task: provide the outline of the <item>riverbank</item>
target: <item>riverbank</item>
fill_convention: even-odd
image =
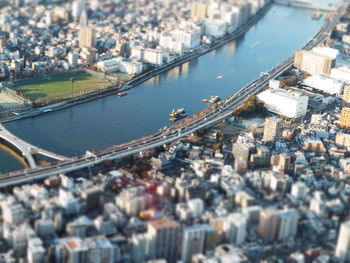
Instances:
[[[184,56],[173,61],[173,62],[144,73],[134,78],[127,82],[122,86],[115,86],[87,94],[82,96],[46,106],[37,108],[23,113],[16,116],[11,116],[0,119],[1,122],[8,122],[40,115],[50,112],[60,110],[91,101],[115,94],[121,91],[126,91],[134,88],[152,78],[190,61],[195,59],[212,51],[230,42],[235,40],[246,32],[261,18],[265,15],[271,6],[271,1],[268,1],[265,6],[260,9],[254,16],[250,18],[236,30],[230,34],[226,35],[220,39],[214,41],[209,45],[203,44],[198,48],[192,52]]]

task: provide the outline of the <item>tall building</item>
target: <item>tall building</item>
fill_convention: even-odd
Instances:
[[[7,43],[7,39],[5,35],[3,34],[1,35],[0,36],[0,49],[1,49],[5,48]]]
[[[2,210],[3,221],[6,223],[17,225],[23,222],[25,217],[25,210],[22,205],[23,204],[18,203],[13,200],[9,199],[10,200],[6,200],[2,201],[0,205]]]
[[[80,29],[79,36],[79,47],[94,47],[95,45],[95,30],[91,28],[87,27],[84,27]]]
[[[84,11],[80,17],[79,23],[81,27],[86,27],[87,25],[87,21],[88,19],[86,11]]]
[[[150,243],[149,248],[148,254],[151,259],[166,259],[168,263],[173,263],[177,261],[178,255],[178,250],[177,246],[179,243],[179,237],[180,227],[177,223],[166,218],[161,219],[148,222],[147,237]]]
[[[339,126],[342,128],[346,129],[350,129],[350,108],[348,107],[343,107],[341,113],[340,112]]]
[[[250,157],[250,165],[254,167],[261,167],[269,164],[270,158],[270,150],[265,146],[261,145],[261,146],[256,147],[256,153],[251,154]]]
[[[342,261],[346,261],[347,263],[350,259],[350,221],[348,221],[342,223],[339,231],[337,245],[335,253],[335,256],[339,258]]]
[[[35,263],[44,262],[45,256],[45,250],[43,246],[43,244],[40,238],[32,238],[28,240],[27,257],[27,262],[30,263]]]
[[[295,52],[294,61],[294,67],[295,67],[312,75],[324,75],[329,76],[331,72],[331,70],[335,65],[335,58],[314,52],[314,51],[299,50]]]
[[[205,237],[208,226],[206,225],[192,225],[194,226],[185,227],[183,231],[182,247],[181,252],[181,261],[184,263],[190,263],[193,255],[202,253],[204,248],[205,242]]]
[[[131,241],[132,245],[132,262],[135,263],[141,262],[145,262],[146,258],[147,249],[148,241],[147,236],[144,234],[133,234]]]
[[[64,262],[71,263],[82,263],[87,261],[88,246],[87,245],[85,241],[77,237],[73,237],[65,240],[61,240],[63,241],[64,259],[65,258]]]
[[[349,147],[350,145],[350,134],[338,132],[336,135],[336,138],[335,143],[340,146],[342,146]]]
[[[78,19],[79,19],[82,14],[85,10],[85,1],[83,0],[75,0],[72,5],[72,13],[73,19],[77,20]]]
[[[350,104],[350,85],[345,85],[344,88],[343,92],[343,96],[341,97],[343,97],[343,101],[346,103]]]
[[[239,213],[233,213],[228,216],[228,217],[224,222],[225,231],[226,237],[231,244],[239,245],[240,244],[245,241],[246,235],[247,218],[248,217],[243,214]]]
[[[272,118],[266,118],[265,121],[263,139],[263,141],[273,141],[279,137],[281,133],[281,124],[279,119],[275,117],[270,117]]]
[[[278,219],[279,223],[277,239],[280,240],[284,240],[289,237],[293,237],[296,236],[299,217],[299,213],[297,210],[293,209],[289,209],[287,210],[279,211],[278,215]]]
[[[86,202],[86,206],[87,212],[91,212],[100,208],[101,198],[102,193],[101,189],[98,186],[92,185],[85,188],[79,190],[81,196]]]
[[[191,18],[196,21],[198,20],[202,20],[206,18],[208,7],[205,3],[195,2],[193,2],[191,6]]]
[[[269,209],[261,211],[260,216],[258,229],[258,233],[263,240],[268,241],[282,240],[292,236],[296,236],[298,222],[299,218],[299,214],[297,210],[291,209],[283,210]]]
[[[277,234],[278,228],[278,219],[276,215],[276,211],[271,209],[267,209],[269,210],[265,210],[261,211],[260,216],[258,229],[258,233],[263,240],[268,241],[274,241]]]
[[[142,187],[134,187],[127,189],[126,189],[119,194],[116,198],[116,203],[119,208],[124,212],[129,215],[134,216],[138,215],[139,213],[147,208],[147,203],[150,203],[150,201],[152,197],[151,195],[146,193],[144,187],[140,186]]]

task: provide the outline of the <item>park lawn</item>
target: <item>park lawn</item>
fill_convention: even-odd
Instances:
[[[16,81],[14,89],[18,90],[22,93],[27,96],[32,100],[36,102],[40,102],[49,101],[53,99],[64,98],[72,96],[72,90],[76,97],[80,92],[89,91],[95,89],[104,85],[108,83],[106,81],[93,76],[87,73],[71,73],[60,73],[44,75],[32,78],[20,80]],[[70,78],[74,78],[73,89],[71,83]]]

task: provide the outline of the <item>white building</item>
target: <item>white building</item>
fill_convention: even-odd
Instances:
[[[335,256],[341,260],[342,262],[346,261],[346,262],[350,260],[350,221],[347,221],[342,223],[339,231],[337,245],[335,253]]]
[[[0,204],[2,212],[3,222],[11,224],[17,225],[23,222],[25,217],[25,210],[22,205],[14,200],[14,198],[9,198],[7,199],[2,201]]]
[[[75,67],[77,66],[78,60],[78,55],[74,52],[70,52],[68,55],[68,62],[70,66]]]
[[[324,56],[330,57],[334,59],[336,59],[339,53],[340,52],[336,49],[328,47],[315,47],[311,50],[315,53]]]
[[[265,103],[266,106],[269,111],[289,118],[297,118],[302,116],[306,114],[307,110],[308,101],[308,97],[294,92],[288,91],[281,89],[269,89],[258,94],[258,98]]]
[[[159,66],[163,65],[164,55],[164,51],[159,49],[145,49],[141,47],[135,47],[131,49],[131,58],[134,58],[139,60],[143,60],[152,64]]]
[[[343,82],[329,77],[318,75],[313,75],[304,80],[303,83],[306,86],[308,86],[326,93],[334,95],[341,95],[343,90],[344,84]]]
[[[345,83],[350,83],[350,68],[346,66],[341,66],[343,67],[339,67],[331,69],[331,72],[330,77],[337,80],[347,82]]]
[[[45,250],[42,243],[41,239],[37,238],[33,238],[28,240],[27,257],[27,262],[30,263],[37,263],[44,262]]]
[[[126,59],[122,59],[120,62],[119,67],[120,72],[130,74],[139,74],[143,72],[143,62],[138,61],[134,61]]]
[[[159,66],[163,65],[163,61],[164,53],[162,50],[158,49],[145,49],[144,52],[144,57],[143,59],[148,62],[155,65]]]
[[[147,206],[147,201],[150,197],[150,195],[146,193],[144,187],[140,186],[142,187],[134,187],[126,189],[119,194],[116,198],[116,205],[123,211],[128,215],[134,216],[138,215],[141,211],[145,210]]]
[[[72,15],[74,19],[79,19],[82,14],[85,10],[85,2],[82,0],[77,0],[73,2],[72,7]]]
[[[279,229],[277,238],[280,240],[283,240],[289,237],[293,237],[296,235],[299,218],[299,213],[297,210],[293,209],[288,209],[286,210],[280,211],[278,212],[279,224]]]
[[[168,50],[171,52],[173,52],[182,57],[184,49],[184,44],[181,42],[176,41],[176,39],[172,34],[162,33],[160,35],[159,42],[159,46],[163,49]]]
[[[229,241],[231,243],[237,245],[242,243],[245,241],[246,235],[247,219],[248,219],[247,215],[240,213],[231,213],[224,222],[224,226],[226,237]]]
[[[107,73],[117,72],[119,68],[119,61],[116,59],[111,59],[109,60],[101,61],[97,63],[97,69],[101,71]]]
[[[217,38],[221,37],[225,34],[226,30],[226,23],[219,20],[206,20],[205,23],[205,35]]]
[[[188,206],[192,213],[192,216],[195,218],[197,218],[201,216],[204,210],[204,203],[201,199],[197,198],[198,199],[190,199],[188,202]]]
[[[201,41],[201,29],[198,27],[191,26],[193,27],[184,27],[174,31],[173,34],[177,42],[182,43],[185,49],[191,49],[195,48],[199,46]]]
[[[291,195],[296,198],[299,199],[304,199],[306,196],[308,191],[308,187],[302,182],[297,182],[293,184],[291,190]]]

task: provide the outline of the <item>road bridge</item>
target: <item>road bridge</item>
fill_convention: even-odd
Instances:
[[[0,177],[0,188],[41,180],[48,177],[77,170],[84,168],[92,167],[105,161],[118,159],[175,141],[196,131],[213,125],[226,119],[232,115],[232,111],[240,106],[252,96],[262,91],[268,84],[270,80],[276,78],[293,65],[293,56],[290,56],[268,72],[244,87],[233,95],[224,100],[222,105],[214,110],[208,110],[201,112],[195,116],[191,116],[180,123],[165,129],[157,133],[140,139],[135,141],[111,147],[103,151],[82,156],[46,167],[40,167],[27,171],[19,171],[10,173],[10,176],[6,176]],[[342,0],[337,7],[337,11],[325,23],[318,32],[302,49],[309,50],[318,45],[323,43],[328,40],[332,31],[348,7],[350,0]]]
[[[9,131],[0,123],[0,138],[5,141],[10,145],[17,149],[25,158],[28,164],[31,169],[36,168],[37,168],[37,165],[33,156],[35,154],[40,154],[44,156],[49,157],[56,160],[63,161],[68,160],[68,158],[37,147],[19,138],[13,134]]]
[[[311,0],[273,0],[274,2],[275,3],[281,5],[290,6],[298,8],[309,9],[313,10],[329,12],[336,11],[336,7],[328,5],[317,3]]]

